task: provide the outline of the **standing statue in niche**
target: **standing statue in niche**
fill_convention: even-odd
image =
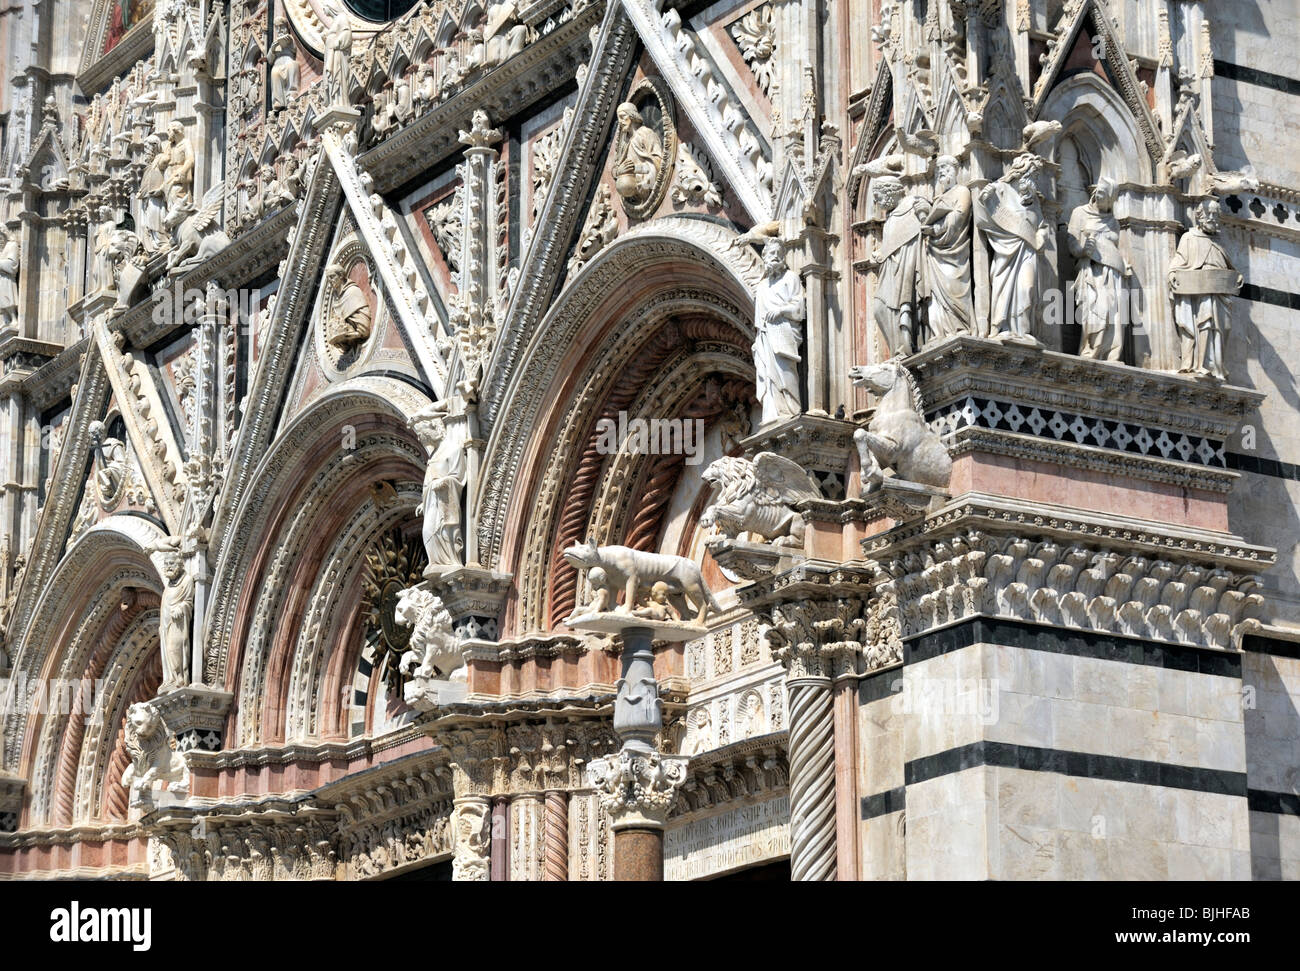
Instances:
[[[283,16],[278,16],[275,21],[275,39],[271,46],[270,57],[272,64],[270,74],[271,84],[272,106],[276,109],[286,108],[297,94],[300,72],[296,54],[296,49],[290,33],[288,20]]]
[[[755,301],[755,341],[753,346],[757,398],[761,408],[760,424],[765,426],[800,414],[802,410],[799,377],[800,350],[803,324],[806,314],[804,290],[798,274],[787,266],[782,241],[771,237],[763,248],[764,277],[758,284]]]
[[[1037,308],[1040,255],[1051,231],[1041,211],[1033,175],[1042,168],[1043,159],[1027,153],[1017,157],[1001,179],[983,186],[977,194],[974,209],[975,224],[989,241],[993,251],[990,279],[991,298],[990,317],[991,335],[1005,340],[1034,345],[1040,344],[1033,332]]]
[[[114,238],[117,228],[112,212],[107,206],[101,206],[98,211],[99,222],[96,231],[93,250],[94,259],[92,263],[90,291],[109,290],[114,286],[113,270],[115,257]]]
[[[1219,203],[1214,199],[1202,201],[1193,211],[1193,226],[1180,239],[1170,267],[1169,288],[1174,307],[1174,318],[1180,342],[1180,372],[1226,381],[1225,347],[1230,328],[1229,297],[1238,293],[1243,285],[1243,278],[1232,266],[1222,246],[1214,239],[1219,229]]]
[[[433,576],[463,564],[463,529],[462,500],[466,469],[467,418],[464,413],[454,413],[446,400],[430,405],[411,418],[409,423],[429,455],[424,482],[422,500],[416,514],[423,516],[423,538],[428,560],[427,576]]]
[[[6,227],[0,225],[0,333],[16,326],[18,307],[18,277],[20,258],[18,241],[14,238]]]
[[[165,177],[170,160],[169,148],[157,134],[151,134],[146,140],[145,154],[150,160],[142,174],[140,183],[141,215],[140,228],[149,251],[156,251],[170,241],[165,219],[167,208],[166,200]]]
[[[929,202],[913,194],[906,194],[901,180],[892,176],[876,178],[872,185],[873,200],[886,216],[882,227],[880,244],[871,255],[871,262],[878,266],[878,277],[872,301],[873,317],[884,331],[892,354],[905,356],[915,351],[915,326],[918,272],[921,264],[921,230],[929,215]]]
[[[1089,202],[1074,209],[1067,224],[1070,252],[1079,262],[1075,285],[1076,314],[1083,331],[1078,355],[1082,357],[1119,362],[1124,344],[1127,314],[1124,281],[1133,271],[1121,248],[1120,228],[1113,211],[1118,189],[1113,179],[1101,178],[1093,189]]]
[[[956,335],[972,333],[974,317],[971,282],[971,239],[972,203],[969,188],[958,181],[958,163],[955,157],[944,155],[936,159],[936,197],[921,228],[925,243],[921,276],[923,293],[928,296],[927,343],[940,341]]]
[[[160,605],[160,640],[162,649],[163,677],[160,693],[189,685],[188,667],[191,624],[193,616],[195,588],[193,580],[180,553],[172,549],[163,552],[162,572],[165,583]]]
[[[180,121],[173,121],[168,125],[169,157],[164,179],[164,187],[167,203],[168,214],[176,214],[192,205],[193,180],[195,165],[194,153]]]
[[[617,109],[618,128],[614,149],[614,162],[612,170],[616,189],[621,197],[635,204],[643,202],[651,196],[665,163],[664,147],[658,133],[645,123],[637,106],[630,102],[623,102]]]
[[[325,13],[331,19],[324,36],[325,48],[324,70],[325,82],[325,99],[328,107],[350,107],[349,85],[350,69],[350,58],[353,39],[348,15],[335,3],[326,4]]]

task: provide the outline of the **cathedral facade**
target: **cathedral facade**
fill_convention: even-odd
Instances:
[[[612,879],[1283,879],[1300,877],[1300,296],[1299,19],[1292,4],[1246,0],[21,0],[0,11],[0,720],[0,878],[605,880]]]

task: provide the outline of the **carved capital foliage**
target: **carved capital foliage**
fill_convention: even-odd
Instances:
[[[739,590],[740,601],[751,609],[768,628],[766,633],[774,657],[786,667],[788,680],[832,680],[859,674],[865,659],[870,670],[901,659],[901,646],[890,632],[887,606],[873,603],[874,580],[870,571],[854,565],[834,565],[813,561]]]
[[[662,827],[666,822],[679,790],[686,779],[688,757],[667,755],[651,751],[645,752],[624,748],[615,756],[593,760],[588,767],[588,779],[599,796],[602,806],[612,817],[614,830],[632,826],[645,827]]]
[[[767,634],[774,657],[784,665],[790,680],[835,678],[853,672],[867,634],[867,601],[856,597],[836,597],[826,601],[797,601],[774,604],[765,613],[764,619],[770,626]]]

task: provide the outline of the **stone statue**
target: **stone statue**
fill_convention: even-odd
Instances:
[[[952,465],[951,459],[937,434],[927,426],[919,390],[910,371],[895,358],[882,363],[856,366],[849,371],[855,385],[865,387],[881,397],[874,414],[866,427],[857,429],[854,436],[860,460],[862,496],[877,490],[883,485],[885,469],[893,468],[901,480],[944,489],[949,483]]]
[[[1193,211],[1193,226],[1180,239],[1170,267],[1169,287],[1180,344],[1180,372],[1226,380],[1225,346],[1230,328],[1229,297],[1239,292],[1243,282],[1242,276],[1233,268],[1223,248],[1214,238],[1219,229],[1219,203],[1211,199],[1200,202]]]
[[[613,610],[630,615],[657,582],[662,581],[668,585],[668,596],[684,598],[678,608],[681,613],[687,599],[696,611],[696,623],[703,623],[709,611],[721,611],[704,581],[699,565],[681,556],[637,550],[621,545],[598,546],[589,538],[585,543],[574,544],[563,551],[563,557],[568,564],[576,569],[587,572],[588,580],[596,590],[596,600],[576,613],[598,613]],[[614,602],[620,590],[624,592],[624,602],[616,608]]]
[[[661,622],[681,621],[680,611],[670,602],[669,595],[670,591],[667,582],[659,581],[652,586],[647,601],[641,606],[634,608],[632,612],[634,616]]]
[[[342,353],[363,344],[369,339],[372,329],[372,313],[369,301],[361,287],[354,281],[345,278],[336,300],[326,337],[327,341]]]
[[[710,464],[701,476],[719,491],[700,519],[700,526],[707,528],[715,526],[724,537],[734,540],[740,533],[749,533],[777,546],[802,547],[805,530],[804,518],[790,506],[800,500],[821,498],[820,489],[806,470],[790,460],[771,452],[760,452],[753,461],[735,457],[723,457]]]
[[[119,783],[130,792],[129,802],[134,807],[150,802],[145,793],[163,788],[181,798],[188,794],[189,774],[185,760],[172,748],[166,726],[157,708],[150,701],[134,703],[128,708],[124,733],[125,750],[132,760],[123,773]]]
[[[6,227],[0,224],[0,333],[16,326],[18,313],[18,276],[20,261],[19,244]]]
[[[465,414],[453,414],[447,401],[433,403],[410,419],[410,426],[419,438],[429,457],[424,482],[422,501],[415,512],[423,517],[423,538],[429,565],[426,575],[463,564],[463,532],[462,497],[466,467],[465,445],[467,438],[467,423]]]
[[[142,284],[146,282],[147,275],[141,240],[136,234],[128,230],[120,229],[114,232],[110,244],[110,256],[113,273],[113,284],[118,293],[117,307],[126,307],[130,305]]]
[[[94,476],[96,499],[103,510],[108,511],[115,507],[121,498],[123,488],[128,480],[129,474],[124,443],[119,439],[107,436],[106,427],[102,421],[96,420],[91,422],[88,429],[92,451],[96,454],[97,467]]]
[[[170,222],[171,215],[181,211],[192,205],[193,182],[195,163],[194,153],[181,122],[172,120],[167,130],[169,140],[168,159],[164,177],[163,185]]]
[[[264,165],[261,170],[261,177],[263,184],[260,207],[263,212],[268,212],[287,204],[294,202],[296,197],[291,193],[283,181],[277,176],[274,168],[270,165]]]
[[[618,128],[614,147],[612,172],[615,182],[615,189],[623,198],[637,205],[649,198],[666,163],[663,144],[656,131],[645,123],[636,104],[624,101],[617,109]]]
[[[419,115],[424,113],[437,99],[437,84],[434,78],[431,66],[426,63],[421,63],[417,69],[416,79],[412,94],[413,109],[415,114]]]
[[[798,275],[787,266],[781,241],[772,237],[763,248],[764,276],[757,286],[755,301],[755,341],[753,347],[757,396],[761,410],[760,425],[766,425],[799,415],[802,411],[799,370],[802,327],[806,314],[804,290]]]
[[[956,335],[973,333],[975,318],[972,299],[971,276],[971,238],[972,204],[969,188],[958,181],[958,163],[955,157],[944,155],[936,159],[936,197],[920,230],[924,239],[922,271],[920,275],[922,296],[927,297],[927,343],[940,341]]]
[[[189,685],[188,666],[195,591],[194,582],[180,553],[174,550],[163,552],[162,571],[165,584],[160,606],[160,638],[163,662],[163,681],[159,693]]]
[[[1101,178],[1093,189],[1089,202],[1074,209],[1067,224],[1070,252],[1079,262],[1075,285],[1076,314],[1083,331],[1078,354],[1083,357],[1112,361],[1120,360],[1124,342],[1127,314],[1124,280],[1133,271],[1121,247],[1120,228],[1112,210],[1118,190],[1113,179]]]
[[[215,256],[229,245],[230,239],[219,224],[222,202],[223,183],[217,183],[207,193],[200,208],[196,210],[188,200],[177,209],[168,209],[168,225],[176,230],[176,244],[167,256],[167,268],[171,269],[185,262],[197,263]]]
[[[349,17],[336,3],[328,3],[324,9],[330,21],[324,36],[325,48],[324,70],[325,84],[325,99],[328,107],[350,107],[350,57],[353,40]]]
[[[872,252],[871,261],[879,267],[875,292],[872,299],[873,317],[885,332],[891,354],[904,356],[915,351],[915,316],[918,274],[921,264],[921,229],[929,214],[927,201],[913,194],[906,194],[901,180],[890,175],[875,180],[872,185],[873,199],[886,216],[881,232],[880,245]]]
[[[271,46],[270,57],[272,64],[270,72],[272,106],[276,109],[286,108],[295,97],[298,89],[300,72],[296,54],[296,49],[291,35],[287,18],[279,15],[275,21],[275,39]]]
[[[458,642],[452,627],[452,618],[440,598],[421,585],[402,590],[394,609],[394,618],[397,623],[412,628],[408,651],[402,654],[398,670],[415,678],[445,678],[460,667],[463,676],[463,661]]]
[[[140,229],[150,251],[156,251],[170,242],[165,219],[167,207],[166,200],[165,177],[170,158],[169,146],[163,144],[159,135],[151,134],[146,140],[146,155],[150,160],[142,175],[140,185],[141,211]]]
[[[114,287],[113,270],[114,258],[113,238],[116,231],[116,222],[108,206],[101,206],[98,212],[98,223],[94,241],[90,291],[110,290]]]
[[[1001,180],[984,185],[978,192],[974,209],[975,223],[992,246],[990,328],[992,336],[1034,345],[1039,343],[1033,332],[1038,300],[1038,279],[1040,255],[1051,231],[1041,212],[1033,174],[1041,168],[1042,158],[1023,153],[1016,158]]]

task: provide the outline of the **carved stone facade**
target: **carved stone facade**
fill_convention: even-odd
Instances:
[[[0,649],[0,878],[610,880],[628,845],[656,845],[666,879],[786,875],[792,878],[1300,877],[1295,789],[1300,627],[1300,442],[1294,386],[1300,269],[1300,166],[1273,132],[1300,129],[1293,63],[1249,32],[1293,37],[1294,11],[1201,3],[722,0],[417,1],[389,20],[366,19],[343,0],[159,0],[133,24],[106,2],[19,0],[0,17]],[[1084,839],[1058,796],[1062,777],[1129,836]],[[1008,832],[1009,805],[1041,809],[1024,833]],[[1202,809],[1228,821],[1222,833],[1188,823]]]

